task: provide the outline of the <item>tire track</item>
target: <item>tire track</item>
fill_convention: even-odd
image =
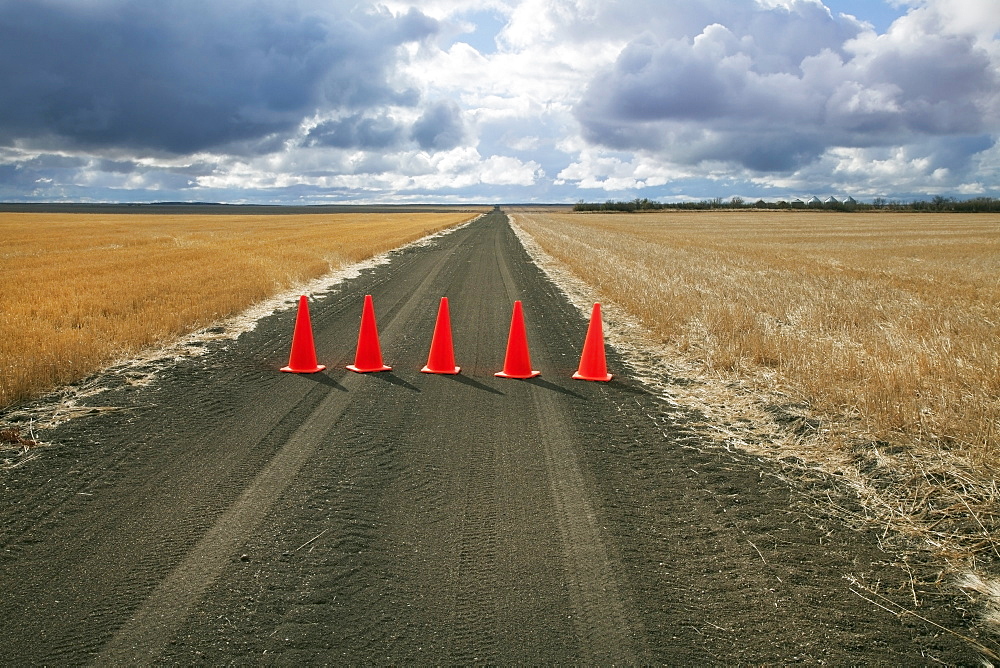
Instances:
[[[43,640],[21,648],[24,662],[65,663],[81,653],[91,654],[168,571],[170,562],[179,559],[232,497],[233,488],[245,480],[246,471],[269,452],[268,440],[282,438],[302,407],[313,405],[322,398],[322,388],[312,387],[297,405],[276,404],[257,411],[258,421],[236,426],[209,452],[199,442],[169,439],[160,445],[181,450],[172,457],[173,466],[162,467],[164,452],[148,443],[141,443],[123,457],[112,451],[113,470],[97,469],[87,493],[60,499],[47,511],[47,520],[31,533],[45,538],[21,540],[16,558],[5,565],[3,575],[7,590],[0,608],[9,623],[0,627],[0,641],[7,647],[14,633]],[[56,578],[45,570],[67,558],[71,555]],[[264,424],[272,427],[254,438],[252,430]],[[9,650],[5,655],[12,660],[22,655]]]
[[[159,655],[209,587],[219,576],[234,554],[258,526],[278,495],[284,491],[353,401],[351,394],[364,382],[361,376],[344,377],[340,384],[348,391],[329,393],[290,437],[272,460],[254,479],[233,505],[228,508],[175,569],[157,587],[97,657],[100,664],[150,663]],[[403,333],[405,323],[449,259],[451,253],[441,253],[421,281],[389,304],[383,312],[380,338],[389,343]]]
[[[483,628],[496,627],[496,610],[489,604],[500,584],[497,575],[500,543],[497,500],[496,454],[491,444],[486,444],[466,458],[465,479],[458,489],[465,502],[461,516],[454,528],[458,536],[454,569],[450,575],[454,584],[450,606],[452,610],[449,659],[452,663],[465,664],[498,658],[500,654],[497,635],[481,633]]]
[[[329,430],[349,405],[348,394],[330,393],[302,425],[292,435],[288,442],[236,501],[198,542],[181,563],[156,588],[145,600],[129,621],[102,650],[96,662],[104,665],[149,664],[156,659],[206,590],[219,575],[250,534],[255,530],[275,499],[287,486],[316,449]]]
[[[547,473],[550,481],[553,507],[561,536],[568,584],[573,607],[572,617],[581,643],[581,660],[590,664],[624,663],[635,664],[639,657],[633,640],[636,636],[632,622],[626,614],[612,565],[604,546],[590,500],[591,494],[583,479],[570,436],[574,431],[552,392],[543,385],[548,382],[540,378],[527,381],[534,391],[530,393],[539,429],[538,437],[544,449]],[[509,253],[497,249],[498,267],[509,296],[515,295],[515,283],[509,263]],[[546,345],[536,345],[542,338],[536,329],[535,355],[539,361],[548,356]],[[507,225],[506,234],[513,238],[513,231]]]
[[[535,392],[534,398],[539,417],[550,427],[541,433],[550,480],[554,511],[557,517],[564,550],[570,596],[573,603],[573,621],[582,644],[582,657],[586,663],[603,665],[616,664],[636,665],[642,655],[636,647],[635,623],[627,613],[611,561],[603,542],[589,492],[571,443],[554,435],[572,433],[564,415],[558,408],[551,393]]]

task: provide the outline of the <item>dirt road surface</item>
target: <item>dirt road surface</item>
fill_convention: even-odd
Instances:
[[[0,474],[0,656],[5,664],[385,664],[389,663],[600,664],[974,663],[977,655],[965,643],[924,620],[888,613],[889,601],[912,608],[910,581],[873,535],[854,532],[821,515],[805,487],[829,482],[788,480],[775,465],[712,445],[694,426],[696,416],[659,400],[623,372],[623,362],[610,350],[611,384],[573,381],[587,322],[529,260],[501,213],[495,213],[428,244],[395,252],[392,259],[311,303],[321,375],[278,373],[287,360],[295,309],[265,318],[254,331],[162,370],[151,386],[132,385],[125,374],[108,373],[99,380],[104,391],[86,400],[99,409],[50,430],[42,457]],[[512,301],[523,300],[532,360],[543,376],[524,382],[493,377],[502,366]],[[357,375],[343,368],[353,361],[363,295],[373,294],[388,374]],[[440,296],[450,300],[459,376],[422,375]],[[918,611],[924,618],[959,631],[965,623],[956,611],[930,598]]]

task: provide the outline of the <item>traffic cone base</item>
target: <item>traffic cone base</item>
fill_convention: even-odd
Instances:
[[[598,381],[610,381],[613,376],[607,372],[600,303],[594,303],[591,318],[583,348],[579,369],[572,377],[579,380]]]
[[[310,368],[294,368],[291,366],[286,366],[281,368],[280,371],[284,372],[299,373],[316,373],[325,370],[327,366],[318,364]]]
[[[519,379],[525,379],[539,376],[542,372],[531,369],[531,364],[521,301],[515,301],[512,315],[504,366],[503,370],[494,374],[496,377]]]
[[[375,367],[360,367],[354,364],[345,366],[347,369],[358,373],[371,373],[376,372],[391,371],[392,367],[384,365],[379,366]]]
[[[307,297],[303,295],[299,300],[299,304],[293,336],[289,362],[287,366],[281,368],[282,372],[301,373],[314,373],[324,370],[326,366],[317,364],[313,335],[308,307]]]
[[[434,369],[428,366],[424,366],[421,370],[422,373],[438,374],[455,375],[460,373],[461,369],[460,367],[456,366],[450,369]]]
[[[371,295],[366,295],[365,297],[358,342],[355,363],[346,367],[349,370],[359,373],[390,371],[392,367],[383,364],[382,357],[372,299]]]
[[[290,366],[281,367],[280,371],[284,372],[299,373],[316,373],[325,370],[327,366],[318,364],[313,367],[305,369],[299,368],[294,368]]]
[[[526,373],[508,373],[503,371],[494,373],[494,376],[498,377],[516,379],[527,379],[540,376],[541,372],[537,370],[531,370]]]
[[[571,375],[573,379],[581,380],[594,381],[602,381],[604,382],[612,380],[613,375],[609,373],[602,376],[591,376],[583,375],[579,371]]]

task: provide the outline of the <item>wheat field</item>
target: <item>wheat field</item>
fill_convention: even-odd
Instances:
[[[377,213],[270,215],[69,214],[5,213],[0,216],[0,408],[21,402],[60,385],[77,381],[107,364],[210,324],[293,286],[475,217],[475,212],[457,210],[449,213]]]
[[[838,420],[866,438],[901,443],[921,443],[955,452],[982,466],[996,458],[1000,442],[1000,215],[844,214],[825,212],[661,212],[630,215],[524,211],[514,213],[515,222],[547,252],[600,294],[631,314],[655,337],[710,373],[733,374],[778,386],[828,420]]]

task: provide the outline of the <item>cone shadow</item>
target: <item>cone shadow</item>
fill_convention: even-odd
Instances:
[[[613,379],[604,384],[607,386],[626,393],[641,396],[658,396],[655,392],[651,391],[640,384],[630,380],[629,381],[621,380],[618,374]]]
[[[497,395],[506,396],[504,392],[477,381],[467,376],[457,374],[448,376],[447,377],[455,381],[468,386]]]
[[[422,390],[401,378],[389,372],[383,372],[381,373],[370,374],[373,376],[383,380],[393,385],[399,386],[412,391],[420,393]]]
[[[334,379],[321,372],[320,373],[310,374],[301,374],[308,379],[342,392],[349,392],[349,390]]]
[[[579,399],[587,400],[588,398],[564,387],[546,380],[540,377],[523,380],[530,384],[539,386],[552,391]]]

